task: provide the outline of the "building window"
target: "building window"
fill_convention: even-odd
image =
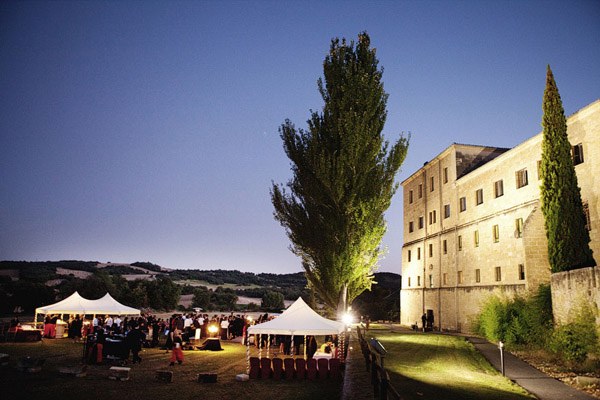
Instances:
[[[479,205],[483,203],[483,189],[478,189],[476,192],[476,205]]]
[[[446,166],[443,170],[443,180],[444,184],[447,183],[448,183],[448,169]]]
[[[494,243],[500,242],[499,241],[499,236],[500,238],[499,231],[499,227],[498,225],[494,225],[493,228],[493,239]]]
[[[407,253],[408,261],[409,262],[411,262],[412,256],[411,258],[412,253],[411,255],[411,250],[408,250],[408,255]]]
[[[443,285],[447,285],[447,273],[443,273],[442,278],[443,276]]]
[[[585,228],[589,231],[591,231],[591,223],[589,207],[589,203],[586,201],[581,203],[583,204],[582,205],[585,219],[586,223]]]
[[[519,264],[519,280],[525,280],[525,269],[524,264]]]
[[[408,287],[412,286],[411,285],[411,277],[408,277]]]
[[[409,193],[409,204],[412,204],[413,202],[413,190],[410,190]]]
[[[409,233],[412,233],[414,230],[414,223],[415,222],[411,221],[409,223]]]
[[[494,183],[494,194],[496,198],[503,196],[503,180],[499,180]]]
[[[460,212],[464,212],[466,209],[466,197],[461,197],[459,200],[459,201],[460,207],[459,205]]]
[[[417,260],[420,260],[421,258],[421,251],[419,246],[417,249]]]
[[[433,276],[431,273],[429,276],[429,287],[432,288],[433,286]]]
[[[521,218],[517,218],[515,221],[515,237],[518,238],[522,238],[523,230],[523,219]]]
[[[480,269],[476,269],[475,272],[475,279],[476,283],[480,283],[481,281],[481,276]]]
[[[417,280],[417,286],[420,287],[421,285],[420,275],[419,277],[418,275]]]
[[[419,229],[422,229],[423,227],[423,222],[424,224],[423,218],[424,217],[420,216],[418,221]]]
[[[516,172],[516,181],[517,189],[528,185],[528,180],[527,169],[523,169]]]
[[[479,247],[479,234],[478,230],[475,230],[474,235],[474,241],[475,247]]]
[[[495,267],[495,280],[498,282],[502,280],[501,271],[501,267]]]
[[[461,251],[462,249],[462,237],[460,234],[458,237],[458,250]]]
[[[443,240],[443,254],[447,254],[447,240]]]
[[[434,211],[429,212],[429,223],[430,225],[436,223],[436,210],[432,210]]]
[[[429,244],[429,257],[433,257],[433,244]]]
[[[458,284],[462,284],[463,282],[463,273],[462,271],[458,271],[457,274],[457,280]]]
[[[446,219],[450,217],[450,204],[446,204],[448,205],[444,205],[444,218],[446,218]]]
[[[423,185],[421,184],[419,184],[418,189],[418,197],[419,199],[422,198],[423,192]]]
[[[434,190],[434,177],[431,177],[430,180],[430,191],[433,192]]]
[[[581,143],[578,144],[572,147],[572,154],[573,164],[576,165],[580,164],[584,162],[583,148]]]

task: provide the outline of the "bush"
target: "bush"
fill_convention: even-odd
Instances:
[[[550,343],[551,350],[559,355],[568,362],[580,364],[584,362],[589,354],[599,350],[599,337],[597,328],[595,324],[595,313],[587,303],[583,303],[572,322],[566,324],[555,328]]]
[[[475,321],[474,328],[475,332],[485,337],[491,341],[504,341],[508,346],[525,345],[544,346],[547,337],[552,327],[552,318],[551,295],[549,286],[542,284],[536,294],[527,298],[517,297],[513,299],[507,299],[496,296],[490,297],[484,305],[480,314]]]
[[[550,347],[552,351],[559,354],[564,359],[567,361],[577,363],[581,363],[586,360],[588,353],[590,353],[595,343],[590,341],[591,338],[589,326],[585,326],[579,323],[570,323],[556,328],[553,334]]]

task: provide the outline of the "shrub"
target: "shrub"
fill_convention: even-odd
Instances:
[[[556,328],[555,329],[550,342],[550,347],[552,351],[558,354],[567,361],[579,364],[583,363],[587,358],[588,354],[599,351],[599,337],[597,328],[595,324],[595,316],[596,312],[586,303],[582,303],[582,305],[571,322]]]
[[[590,328],[578,323],[570,323],[556,328],[552,336],[550,348],[556,353],[560,354],[564,360],[576,363],[580,363],[586,360],[588,354],[591,350],[592,343],[590,343]]]
[[[551,295],[549,286],[542,285],[536,294],[527,298],[519,297],[509,299],[493,296],[487,300],[475,322],[474,331],[492,341],[503,341],[508,345],[525,345],[544,346],[552,325]]]

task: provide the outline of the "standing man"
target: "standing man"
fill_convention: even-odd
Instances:
[[[132,354],[133,363],[141,363],[142,359],[139,355],[139,353],[142,349],[142,344],[146,337],[144,333],[139,329],[139,325],[135,324],[133,328],[127,334],[126,339],[126,343],[128,347]]]

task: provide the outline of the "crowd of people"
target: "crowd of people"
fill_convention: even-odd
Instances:
[[[174,314],[169,318],[159,318],[152,314],[143,313],[135,317],[112,315],[98,315],[90,316],[72,315],[66,320],[68,337],[76,341],[83,339],[87,349],[87,361],[93,363],[103,363],[107,342],[111,343],[118,342],[121,350],[120,357],[127,361],[131,355],[133,363],[140,363],[142,359],[139,354],[144,347],[158,347],[170,354],[170,365],[183,363],[185,346],[198,340],[215,337],[225,340],[240,338],[242,343],[264,348],[268,346],[276,348],[283,354],[296,355],[301,353],[300,349],[305,345],[303,336],[270,335],[258,335],[248,338],[247,329],[251,324],[266,322],[274,317],[262,313],[256,320],[241,314],[232,314],[222,314],[190,313]],[[51,338],[56,337],[56,326],[59,321],[59,315],[47,315],[44,322],[44,337]],[[316,338],[309,336],[306,343],[309,358],[318,349]],[[327,339],[333,346],[337,346],[337,336]]]
[[[174,314],[169,318],[158,318],[154,315],[143,313],[139,316],[129,317],[122,317],[117,315],[91,316],[71,315],[63,322],[58,315],[46,315],[44,322],[44,338],[56,338],[56,324],[65,323],[67,327],[68,337],[76,341],[83,339],[87,347],[87,354],[88,362],[102,363],[107,343],[119,342],[122,350],[119,356],[128,360],[131,354],[133,363],[139,363],[143,360],[139,355],[143,347],[159,347],[171,353],[170,365],[183,362],[183,349],[184,345],[196,340],[200,340],[210,337],[218,337],[223,340],[231,340],[242,336],[245,344],[246,330],[252,320],[244,315],[232,313],[228,315],[211,315],[198,313]],[[266,315],[259,317],[259,322],[269,317]]]

